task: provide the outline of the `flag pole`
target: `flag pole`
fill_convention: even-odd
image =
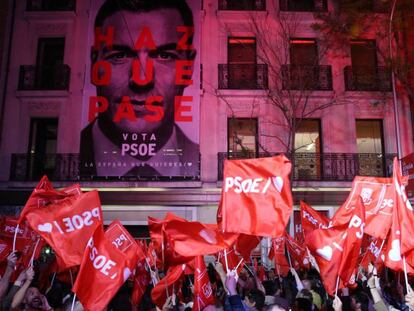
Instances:
[[[16,250],[16,246],[17,234],[19,230],[19,222],[15,228],[15,230],[13,240],[13,247],[12,251],[15,252]]]
[[[76,298],[76,293],[74,293],[73,301],[72,302],[71,311],[75,310],[74,309]]]
[[[33,264],[35,255],[38,245],[40,241],[40,239],[39,237],[35,245],[32,256],[31,257],[29,264],[30,267],[33,267]]]
[[[224,249],[224,256],[225,260],[226,272],[228,275],[229,271],[228,262],[227,255],[227,251],[228,250]]]
[[[291,257],[288,249],[286,246],[286,250],[289,263],[290,268],[292,268]]]
[[[337,294],[339,286],[339,279],[340,279],[339,275],[338,275],[336,283],[335,296],[337,296]]]
[[[408,281],[408,277],[406,263],[406,259],[405,255],[403,255],[403,259],[404,271],[405,283],[407,291],[408,294],[410,291],[410,287]]]

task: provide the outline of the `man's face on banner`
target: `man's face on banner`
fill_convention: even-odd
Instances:
[[[109,85],[98,87],[98,95],[106,97],[109,103],[108,116],[112,121],[123,96],[129,96],[137,119],[136,121],[122,120],[116,124],[121,130],[126,132],[151,133],[159,129],[163,123],[173,125],[174,113],[174,96],[183,94],[183,86],[175,84],[176,60],[186,59],[188,54],[184,51],[176,51],[176,45],[183,34],[177,33],[177,26],[184,25],[180,13],[174,9],[161,9],[148,12],[141,12],[119,11],[106,18],[102,26],[103,33],[107,33],[108,27],[112,26],[114,30],[113,48],[109,50],[104,48],[99,51],[98,60],[105,60],[111,64],[112,74]],[[132,82],[132,63],[134,59],[139,60],[141,69],[140,77],[145,78],[145,70],[148,57],[153,60],[154,69],[152,82],[142,85],[138,85]],[[164,111],[164,117],[159,121],[145,121],[143,116],[154,114],[145,108],[145,100],[152,96],[162,96],[164,101],[160,104]],[[139,37],[144,27],[149,27],[157,49],[150,51],[146,48],[139,50],[134,50],[135,43]]]

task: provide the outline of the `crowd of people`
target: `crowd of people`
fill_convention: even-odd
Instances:
[[[349,310],[356,311],[375,310],[379,311],[388,310],[414,310],[414,293],[410,286],[406,287],[403,273],[384,268],[379,273],[374,266],[370,265],[367,271],[359,271],[359,276],[356,287],[351,289],[347,288],[341,289],[334,297],[328,296],[323,286],[317,270],[312,269],[297,271],[292,267],[286,276],[277,275],[274,268],[264,269],[260,267],[264,273],[257,273],[257,265],[246,265],[238,274],[234,271],[227,273],[220,262],[210,262],[207,266],[207,270],[215,303],[202,307],[198,310],[230,310],[235,311],[270,310],[274,311],[285,310],[311,311],[316,310]],[[19,253],[11,252],[7,258],[7,265],[0,282],[0,292],[1,310],[74,310],[79,311],[84,309],[71,291],[73,279],[60,276],[53,273],[44,275],[53,261],[53,254],[48,256],[42,256],[30,266],[20,272],[15,280],[11,283]],[[159,310],[151,300],[151,291],[154,284],[149,284],[138,305],[133,305],[131,301],[132,281],[130,280],[125,283],[107,306],[107,310]],[[180,286],[173,295],[168,295],[162,310],[193,310],[193,291],[194,279],[192,274],[185,276]],[[163,273],[151,271],[154,278],[162,281]]]

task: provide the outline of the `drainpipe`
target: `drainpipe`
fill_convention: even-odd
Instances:
[[[397,147],[398,159],[402,159],[402,153],[400,133],[399,115],[398,98],[397,100],[396,84],[394,71],[393,64],[393,53],[392,42],[393,24],[392,26],[397,0],[393,0],[393,2],[389,22],[389,48],[391,68],[391,77],[392,87],[393,99],[394,117],[394,121],[396,132],[396,143]]]
[[[6,98],[8,81],[10,69],[10,61],[12,45],[13,37],[12,35],[14,31],[14,22],[16,6],[16,0],[11,0],[13,1],[8,1],[8,8],[10,10],[6,19],[6,27],[5,25],[6,32],[4,42],[8,45],[4,49],[5,53],[3,55],[2,65],[6,66],[3,68],[4,76],[4,80],[0,88],[2,95],[0,99],[0,145],[1,147],[3,129],[5,104],[6,104]]]

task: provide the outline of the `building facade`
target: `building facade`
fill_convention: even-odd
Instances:
[[[70,1],[27,0],[8,3],[14,12],[9,67],[5,89],[0,153],[1,213],[18,213],[40,176],[47,174],[57,187],[79,182],[84,190],[99,188],[106,223],[118,218],[139,235],[146,224],[146,216],[163,217],[168,210],[188,219],[214,224],[221,193],[224,160],[286,153],[293,161],[293,194],[297,204],[301,199],[330,215],[346,199],[354,175],[389,176],[392,157],[397,154],[396,123],[394,116],[391,74],[387,61],[388,43],[386,33],[377,30],[387,24],[389,9],[378,5],[381,1],[371,1],[364,14],[375,18],[378,24],[366,29],[356,29],[351,39],[341,43],[341,50],[314,24],[324,20],[323,16],[344,9],[337,1],[265,0],[205,0],[200,3],[198,24],[200,44],[197,52],[200,60],[199,111],[195,110],[198,126],[199,156],[194,174],[153,176],[123,176],[81,173],[79,152],[85,117],[86,82],[89,78],[88,61],[91,37],[86,34],[93,18],[90,1]],[[413,136],[410,97],[402,85],[398,85],[398,119],[402,156],[413,152]],[[292,231],[298,220],[296,214],[291,225]]]

